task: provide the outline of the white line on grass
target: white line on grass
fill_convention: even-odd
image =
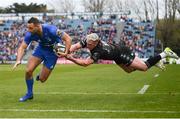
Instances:
[[[112,92],[111,94],[111,92],[107,93],[103,92],[99,93],[85,92],[37,92],[33,94],[42,95],[139,95],[139,93],[124,93],[126,92],[122,93],[117,93],[119,92],[115,93]],[[161,92],[162,93],[157,92],[149,92],[145,94],[156,95],[180,95],[180,93],[178,92],[169,92],[166,93],[164,92],[165,93]]]
[[[141,90],[139,90],[138,94],[144,94],[149,87],[151,85],[144,85],[142,89],[141,87]]]
[[[158,110],[157,111],[155,110],[151,111],[151,110],[144,111],[138,110],[70,110],[72,109],[68,110],[69,109],[62,110],[64,109],[60,110],[52,110],[54,109],[50,110],[46,110],[34,109],[0,109],[0,112],[77,112],[92,113],[180,113],[180,111],[172,111],[164,110],[165,111],[160,110],[162,111]]]
[[[138,94],[136,93],[112,93],[114,92],[110,93],[104,93],[106,92],[102,93],[104,92],[100,93],[95,93],[81,92],[37,92],[33,94],[46,95],[125,95]]]

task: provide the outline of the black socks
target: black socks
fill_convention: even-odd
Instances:
[[[145,60],[145,64],[146,64],[148,68],[150,68],[160,61],[161,60],[161,56],[159,55],[157,55],[157,56],[149,58],[146,62]]]

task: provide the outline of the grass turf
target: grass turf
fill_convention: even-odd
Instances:
[[[155,68],[150,69],[148,72],[136,72],[128,74],[123,71],[116,65],[98,65],[94,64],[86,68],[75,65],[57,65],[48,80],[44,83],[42,83],[35,81],[34,88],[34,99],[21,103],[17,101],[26,91],[26,87],[24,79],[25,65],[21,65],[13,72],[10,65],[0,65],[0,118],[9,118],[13,117],[20,118],[92,118],[129,118],[133,117],[137,118],[139,117],[143,118],[148,117],[155,118],[161,118],[170,117],[168,118],[180,117],[180,73],[179,75],[180,65],[168,65],[166,71],[162,72]],[[145,85],[151,85],[143,95],[136,93]],[[41,66],[34,72],[34,77],[40,70]],[[159,74],[158,78],[153,76]]]

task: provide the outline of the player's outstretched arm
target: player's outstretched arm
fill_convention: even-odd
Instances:
[[[70,52],[71,53],[81,48],[82,48],[82,47],[79,41],[78,43],[71,45]]]
[[[89,65],[94,63],[94,60],[89,57],[86,59],[78,59],[73,57],[72,54],[68,54],[66,57],[67,59],[81,66],[85,66],[83,67],[89,66]]]
[[[27,48],[27,44],[23,41],[18,49],[17,53],[17,57],[16,62],[13,67],[14,70],[20,63],[21,65],[21,61],[24,54],[25,49]]]
[[[66,33],[65,32],[62,38],[62,39],[65,43],[65,52],[64,53],[60,53],[60,56],[65,57],[68,53],[70,49],[71,45],[71,37]]]

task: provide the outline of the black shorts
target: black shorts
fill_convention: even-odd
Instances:
[[[118,51],[117,56],[114,61],[115,61],[116,64],[123,64],[127,66],[129,66],[133,61],[135,57],[135,53],[131,50],[130,49],[129,47],[125,46],[117,46],[119,47],[115,47],[117,48],[117,53]]]

